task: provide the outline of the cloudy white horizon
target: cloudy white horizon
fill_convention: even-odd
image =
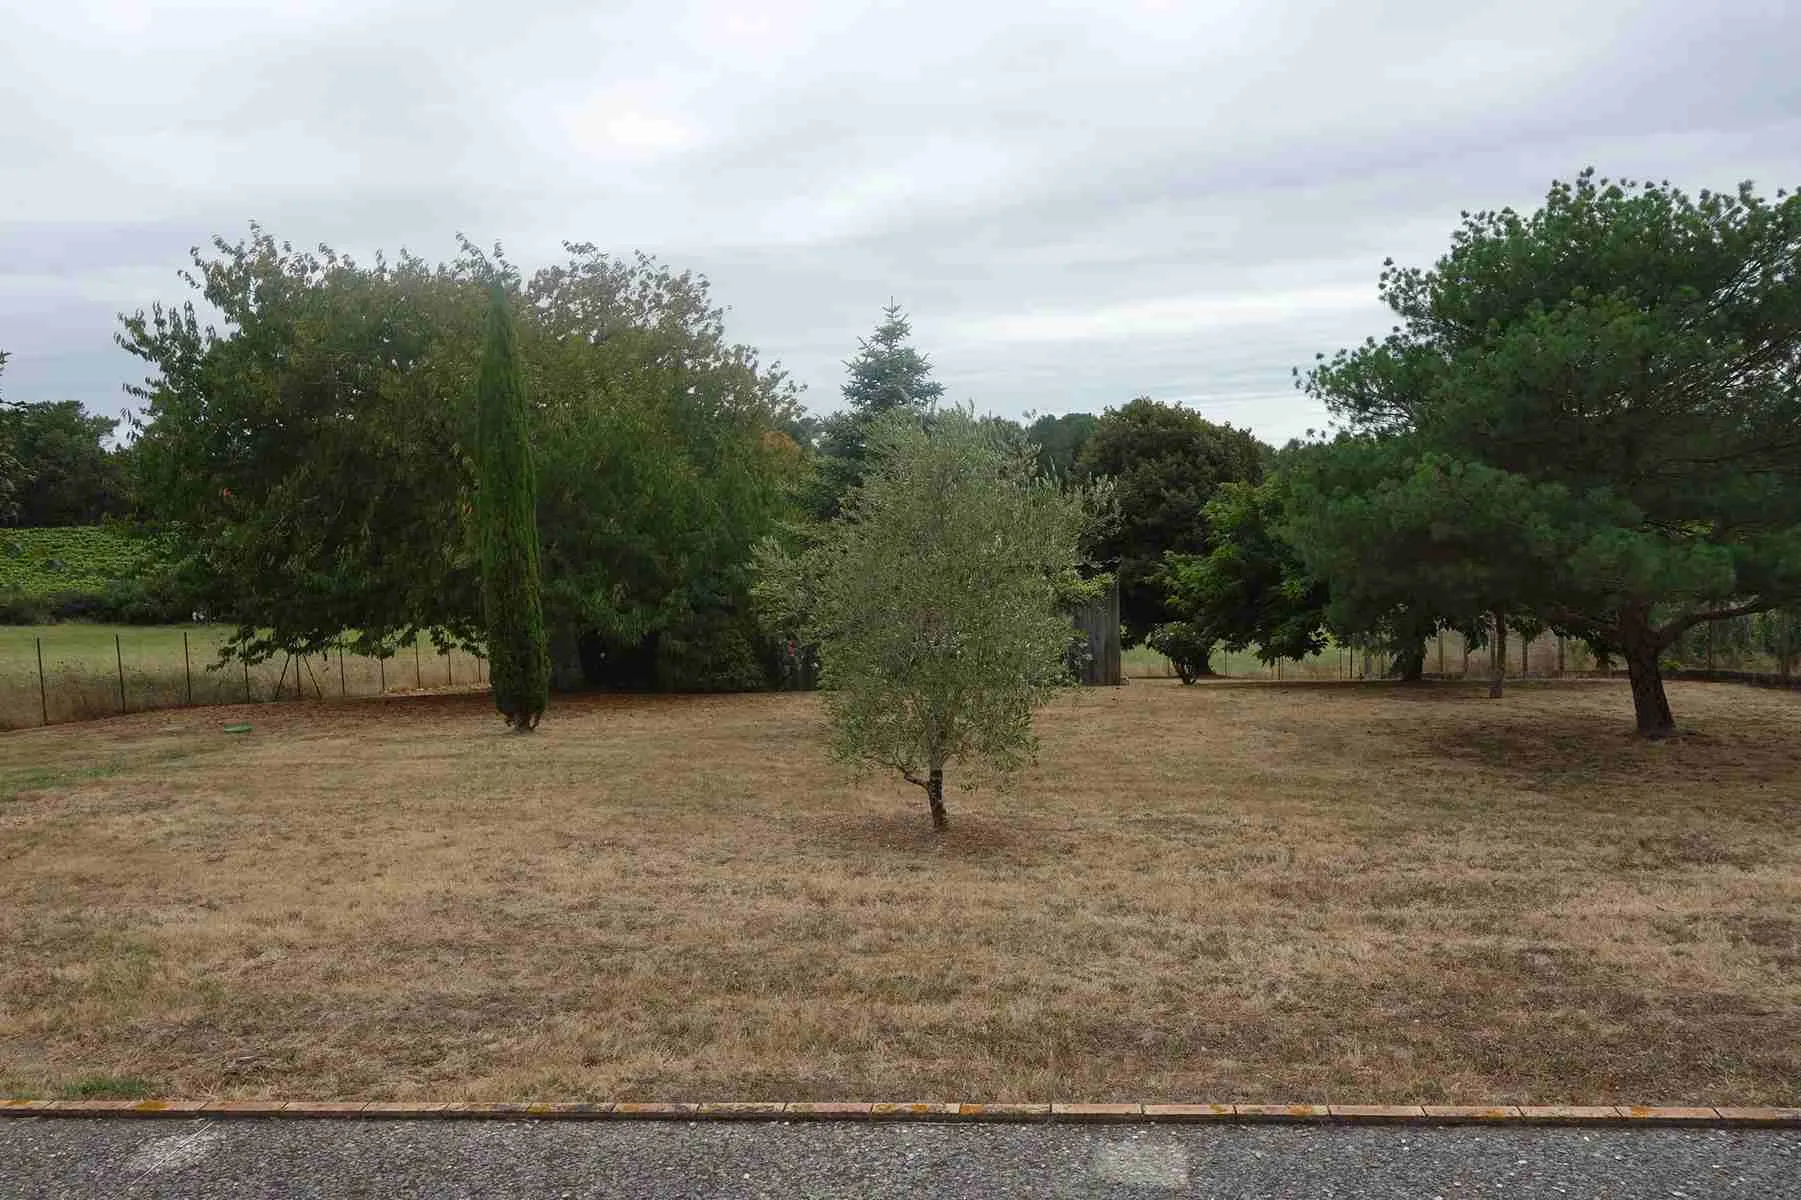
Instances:
[[[1291,368],[1389,327],[1375,284],[1384,257],[1426,265],[1444,250],[1462,209],[1535,206],[1550,183],[1592,164],[1607,175],[1667,179],[1693,192],[1753,179],[1766,194],[1801,183],[1801,8],[1773,0],[1722,3],[1226,3],[870,3],[787,0],[684,3],[180,3],[11,0],[0,60],[0,347],[13,354],[0,388],[10,401],[74,399],[117,413],[141,365],[112,345],[117,313],[190,297],[178,276],[193,245],[245,235],[252,219],[294,244],[450,257],[459,230],[530,268],[555,259],[561,241],[590,241],[615,254],[642,250],[710,277],[732,335],[790,369],[814,412],[836,407],[844,361],[891,297],[904,306],[950,397],[996,413],[1099,411],[1145,393],[1280,441],[1325,424],[1325,412],[1292,387]]]

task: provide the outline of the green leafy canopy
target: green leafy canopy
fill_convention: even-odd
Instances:
[[[1589,172],[1555,185],[1538,211],[1467,213],[1446,254],[1431,270],[1390,266],[1381,275],[1381,296],[1403,320],[1391,335],[1323,361],[1304,382],[1351,430],[1307,465],[1292,526],[1308,567],[1328,579],[1336,605],[1408,598],[1447,617],[1502,608],[1621,648],[1631,671],[1640,732],[1661,735],[1672,728],[1657,655],[1695,624],[1794,603],[1801,595],[1801,199],[1780,192],[1772,203],[1744,184],[1735,192],[1688,195],[1666,184],[1599,179]]]
[[[773,550],[766,557],[765,595],[786,595],[785,608],[805,621],[805,634],[821,646],[834,753],[847,761],[890,767],[917,783],[955,761],[992,773],[1012,770],[1032,754],[1032,712],[1068,679],[1066,656],[1074,634],[1059,595],[1083,563],[1078,544],[1095,503],[1035,475],[1036,448],[995,435],[966,409],[938,413],[928,426],[911,412],[892,412],[869,427],[870,473],[849,498],[845,510],[799,558]]]

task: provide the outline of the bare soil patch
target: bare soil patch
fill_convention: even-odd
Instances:
[[[814,696],[564,698],[533,737],[505,734],[483,695],[163,712],[0,736],[0,1095],[92,1091],[110,1078],[161,1094],[335,1098],[869,1099],[1797,1103],[1801,1085],[1801,696],[1706,684],[1672,685],[1678,718],[1701,732],[1657,745],[1634,740],[1623,683],[1517,684],[1496,704],[1476,686],[1138,683],[1064,698],[1041,716],[1042,761],[1006,792],[952,793],[949,835],[933,837],[917,789],[875,776],[858,782],[826,762]]]

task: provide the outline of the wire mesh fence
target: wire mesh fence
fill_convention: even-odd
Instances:
[[[219,661],[219,650],[234,630],[221,626],[156,627],[67,624],[0,627],[0,729],[13,729],[174,707],[363,697],[486,685],[486,662],[465,651],[440,652],[423,636],[384,659],[345,653],[276,658],[257,665]],[[1665,667],[1683,674],[1789,686],[1801,651],[1801,613],[1763,613],[1695,627],[1665,651]],[[1382,679],[1390,675],[1391,654],[1373,645],[1330,644],[1318,655],[1265,664],[1251,651],[1214,651],[1211,668],[1222,677],[1278,681]],[[1513,632],[1507,641],[1506,674],[1511,678],[1548,678],[1623,674],[1623,663],[1600,661],[1582,642],[1547,633],[1528,639]],[[1448,631],[1426,641],[1424,669],[1428,678],[1487,679],[1492,673],[1491,649]],[[1123,670],[1128,677],[1174,677],[1168,660],[1140,646],[1125,653]]]
[[[219,651],[234,630],[221,626],[157,627],[66,624],[0,628],[0,728],[12,729],[174,707],[362,697],[483,685],[488,681],[485,661],[464,651],[440,652],[423,636],[384,659],[347,653],[337,647],[325,655],[281,656],[257,665],[219,661]]]
[[[1667,671],[1785,685],[1795,679],[1796,660],[1801,659],[1801,614],[1777,612],[1756,614],[1694,627],[1677,640],[1662,656]],[[1215,649],[1209,662],[1218,677],[1267,680],[1379,679],[1391,676],[1392,652],[1375,645],[1330,643],[1319,655],[1264,663],[1253,650],[1233,652]],[[1545,633],[1530,638],[1509,630],[1503,665],[1508,678],[1544,678],[1625,675],[1623,661],[1599,659],[1581,640]],[[1444,631],[1425,641],[1424,675],[1432,679],[1489,679],[1493,673],[1493,646],[1469,643],[1455,631]],[[1139,646],[1125,654],[1125,675],[1142,678],[1175,677],[1176,671],[1165,657]]]

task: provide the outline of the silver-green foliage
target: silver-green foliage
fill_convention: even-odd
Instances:
[[[954,409],[922,419],[920,413],[895,412],[874,423],[870,436],[872,470],[849,498],[844,513],[822,531],[798,560],[772,548],[764,555],[763,595],[797,598],[803,632],[820,650],[834,755],[849,762],[893,768],[928,791],[936,822],[942,826],[942,771],[952,761],[989,772],[1007,772],[1028,760],[1036,748],[1031,715],[1069,678],[1066,661],[1073,628],[1059,601],[1080,564],[1078,544],[1095,499],[1037,477],[1032,446],[1005,443],[966,410]]]

